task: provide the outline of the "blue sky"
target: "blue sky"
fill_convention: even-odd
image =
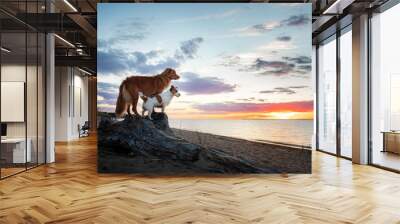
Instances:
[[[304,109],[305,105],[312,105],[311,74],[311,4],[215,4],[196,4],[192,3],[180,4],[137,4],[105,3],[98,5],[98,73],[99,91],[98,101],[100,111],[113,111],[117,87],[124,78],[131,75],[156,75],[167,67],[175,68],[182,78],[174,83],[182,93],[182,97],[176,100],[169,109],[173,116],[184,118],[200,117],[218,117],[218,115],[230,113],[236,119],[234,112],[243,116],[244,110],[231,111],[232,105],[238,105],[233,108],[248,108],[247,118],[273,118],[272,113],[290,113],[296,117],[296,113],[310,113]],[[275,110],[279,104],[286,105],[284,111]],[[287,109],[287,105],[293,103],[293,111]],[[264,111],[255,108],[266,108],[270,111]],[[296,107],[297,102],[300,106]]]

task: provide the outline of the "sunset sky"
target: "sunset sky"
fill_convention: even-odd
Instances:
[[[182,79],[172,82],[181,93],[181,97],[174,99],[166,111],[171,118],[180,119],[208,119],[212,118],[233,119],[313,119],[313,98],[311,84],[311,4],[277,4],[245,4],[98,4],[98,110],[114,112],[120,81],[132,75],[154,76],[168,67],[175,69]]]

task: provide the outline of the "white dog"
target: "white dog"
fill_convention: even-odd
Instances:
[[[165,91],[159,95],[151,97],[147,97],[145,96],[141,93],[139,93],[143,101],[142,110],[142,116],[144,116],[145,111],[148,111],[148,116],[150,120],[152,120],[151,115],[154,110],[155,106],[156,107],[162,108],[162,112],[166,111],[165,110],[165,107],[169,105],[171,101],[174,96],[179,97],[180,95],[176,87],[172,85],[169,90]]]

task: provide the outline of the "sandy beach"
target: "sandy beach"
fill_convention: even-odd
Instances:
[[[260,167],[273,167],[279,170],[284,170],[289,173],[292,172],[297,172],[300,170],[306,170],[308,166],[311,166],[311,150],[306,148],[301,148],[294,146],[288,146],[270,143],[266,143],[246,140],[242,139],[216,135],[206,133],[196,132],[171,128],[176,136],[184,139],[191,143],[198,144],[206,148],[217,148],[225,151],[226,153],[238,158],[243,158],[249,161],[253,161],[255,166]]]

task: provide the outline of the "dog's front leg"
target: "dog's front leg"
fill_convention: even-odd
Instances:
[[[130,109],[131,105],[132,104],[128,104],[127,110],[128,116],[130,119],[132,116]]]
[[[150,109],[148,112],[148,116],[151,121],[152,119],[151,115],[154,109],[155,108]]]

